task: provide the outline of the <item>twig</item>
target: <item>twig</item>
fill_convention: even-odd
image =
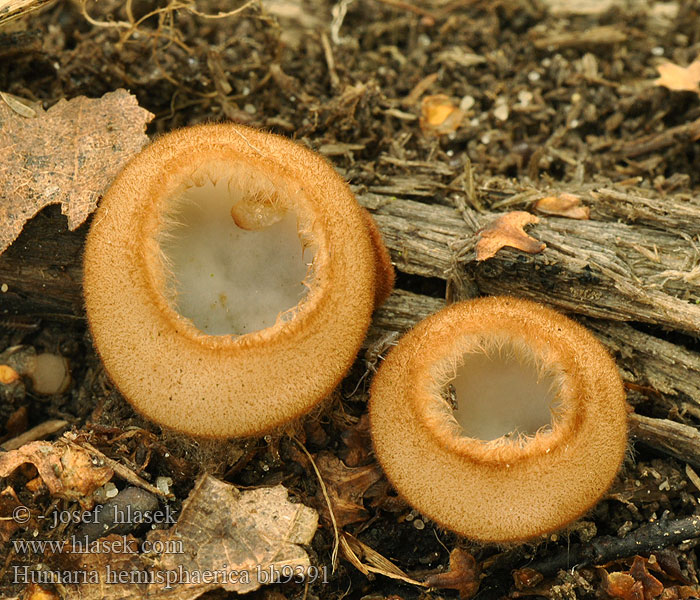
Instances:
[[[340,81],[336,70],[334,57],[331,45],[327,35],[323,32],[321,35],[321,40],[328,69],[332,89],[339,89]]]
[[[324,481],[311,455],[303,444],[298,439],[293,438],[296,443],[309,460],[320,484],[321,490],[328,507],[330,517],[334,531],[334,547],[332,553],[332,567],[334,573],[337,565],[337,564],[340,541],[339,531],[332,504]]]
[[[665,419],[652,418],[632,413],[630,417],[630,427],[633,438],[682,461],[689,463],[694,466],[700,467],[700,432],[694,427]]]
[[[81,447],[100,458],[103,463],[112,469],[114,473],[132,485],[140,487],[153,494],[162,497],[173,499],[174,495],[171,493],[166,493],[154,486],[120,463],[110,458],[89,443],[84,441],[79,443],[69,440],[71,444]]]
[[[619,148],[619,152],[622,157],[631,158],[664,149],[671,146],[676,145],[680,148],[682,144],[697,140],[700,136],[700,118],[694,121],[667,129],[659,133],[650,134],[631,141],[624,144]]]
[[[678,544],[684,541],[700,537],[700,515],[674,520],[661,520],[641,526],[626,537],[602,536],[584,545],[576,545],[563,549],[553,556],[528,564],[527,567],[541,573],[546,577],[555,575],[559,570],[601,564],[639,554],[648,554],[661,549]]]
[[[17,449],[27,443],[45,438],[57,432],[69,424],[67,420],[48,420],[3,443],[0,447],[4,450],[8,451]]]

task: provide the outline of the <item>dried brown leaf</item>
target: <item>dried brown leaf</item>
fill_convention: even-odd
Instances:
[[[629,573],[637,582],[641,583],[643,590],[643,594],[644,600],[652,600],[658,597],[663,592],[664,588],[663,584],[656,578],[650,574],[647,568],[647,559],[640,556],[635,556],[632,567],[630,568]]]
[[[345,559],[366,576],[368,576],[372,573],[380,574],[390,578],[421,587],[427,587],[426,584],[422,583],[411,578],[391,561],[347,532],[343,532],[341,536],[341,551]]]
[[[50,493],[55,496],[79,502],[84,508],[89,508],[94,504],[93,493],[112,478],[113,472],[111,468],[95,465],[89,453],[81,448],[58,441],[54,443],[37,441],[0,455],[0,477],[7,477],[19,466],[26,463],[33,464]]]
[[[602,586],[604,591],[612,598],[618,598],[622,600],[654,600],[660,597],[664,591],[664,586],[659,580],[649,573],[647,566],[650,560],[640,556],[635,556],[631,568],[626,572],[618,572],[608,573],[602,568],[603,577]]]
[[[186,554],[162,554],[156,562],[156,568],[164,571],[183,569],[191,572],[207,570],[248,571],[250,580],[209,586],[208,589],[222,588],[228,591],[249,592],[269,582],[261,578],[273,567],[280,571],[285,565],[294,569],[307,569],[310,565],[309,558],[302,546],[310,543],[317,529],[318,515],[314,510],[302,504],[293,504],[288,500],[287,491],[283,486],[250,490],[242,493],[232,486],[205,474],[197,483],[184,504],[177,524],[164,534],[153,531],[152,539],[160,538],[166,541],[183,541]],[[179,587],[197,589],[196,598],[207,590],[185,585]]]
[[[513,211],[498,217],[480,232],[479,239],[476,245],[476,257],[478,261],[486,260],[494,256],[502,248],[506,246],[515,248],[528,253],[535,254],[543,251],[546,245],[528,235],[524,230],[524,226],[539,222],[539,218],[527,212],[521,211]]]
[[[80,97],[67,101],[62,99],[47,111],[41,112],[34,118],[22,116],[5,102],[0,102],[0,222],[4,223],[0,231],[0,254],[4,251],[20,233],[25,223],[47,205],[60,203],[62,211],[68,218],[68,226],[72,230],[78,227],[96,207],[97,202],[112,180],[131,156],[141,149],[148,139],[144,132],[146,124],[155,116],[139,106],[135,98],[125,90],[117,90],[97,99]]]
[[[590,207],[582,206],[580,197],[567,193],[562,193],[557,196],[549,196],[536,201],[534,207],[537,211],[544,214],[558,216],[580,220],[588,220],[590,217]]]
[[[656,86],[662,86],[674,91],[690,91],[700,94],[700,58],[698,58],[687,67],[682,67],[673,63],[668,62],[658,65],[657,69],[660,75],[654,82]]]
[[[349,468],[339,459],[330,453],[322,452],[315,459],[317,467],[325,483],[332,504],[337,526],[341,528],[346,525],[368,519],[368,514],[363,505],[363,498],[365,493],[382,475],[377,463],[361,467]],[[322,511],[327,511],[325,500],[319,490],[318,501]]]
[[[691,582],[683,573],[676,555],[670,548],[657,550],[653,555],[650,556],[650,562],[653,556],[656,560],[657,570],[670,579],[675,580],[687,585],[691,585]]]
[[[341,438],[348,450],[343,453],[342,457],[346,465],[350,467],[356,467],[366,464],[371,461],[372,449],[371,437],[369,430],[369,417],[367,413],[364,413],[358,422],[341,433]]]
[[[602,587],[606,594],[612,598],[618,598],[622,600],[644,600],[643,587],[641,583],[635,581],[634,577],[626,573],[618,572],[608,573],[604,571],[603,583]]]
[[[450,554],[450,566],[449,571],[430,576],[424,582],[429,588],[444,589],[453,589],[458,591],[461,600],[467,600],[473,597],[478,590],[480,582],[479,574],[480,572],[479,566],[473,556],[469,553],[459,548],[455,548]]]
[[[194,600],[209,591],[220,588],[231,592],[246,593],[273,582],[270,575],[287,573],[287,569],[296,576],[295,581],[310,568],[309,558],[302,546],[309,544],[317,529],[318,515],[312,508],[290,502],[285,487],[260,488],[241,492],[232,486],[205,474],[198,480],[183,506],[176,525],[167,530],[156,530],[148,534],[149,555],[139,554],[139,542],[131,536],[112,535],[98,540],[102,545],[99,552],[85,553],[66,552],[54,558],[60,568],[90,574],[93,579],[69,587],[70,597],[79,600],[139,600],[146,597],[162,600]]]

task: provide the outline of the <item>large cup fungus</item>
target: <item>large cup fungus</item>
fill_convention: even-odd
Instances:
[[[376,454],[390,481],[408,502],[441,525],[470,538],[486,542],[523,541],[561,528],[584,514],[601,498],[618,472],[627,447],[627,419],[625,395],[616,365],[598,341],[584,328],[555,311],[532,302],[508,297],[489,297],[452,305],[420,323],[393,348],[376,375],[371,389],[370,422]]]
[[[213,437],[235,437],[260,434],[305,414],[329,394],[350,367],[365,335],[374,306],[387,296],[393,284],[393,269],[372,219],[356,202],[348,186],[320,156],[284,138],[228,123],[185,128],[161,137],[135,157],[118,176],[103,199],[88,236],[84,266],[84,285],[88,318],[95,345],[112,380],[138,411],[161,425],[192,434]]]

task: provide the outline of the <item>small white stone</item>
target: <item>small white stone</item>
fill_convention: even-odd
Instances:
[[[539,72],[535,71],[531,71],[528,75],[528,79],[532,82],[534,82],[539,81],[541,76]]]
[[[156,478],[156,487],[167,496],[170,492],[170,487],[173,482],[172,478],[168,477],[161,476]]]
[[[7,284],[5,283],[3,283],[0,287],[0,292],[5,293],[7,292],[9,288]]]
[[[665,51],[664,52],[664,48],[660,46],[657,46],[651,49],[651,51],[652,55],[657,56],[663,56]]]
[[[509,114],[509,107],[505,104],[501,104],[495,108],[493,112],[495,118],[501,121],[507,121]]]
[[[459,105],[459,109],[463,111],[467,111],[475,105],[475,99],[471,96],[466,94],[461,100]]]
[[[109,482],[104,485],[104,494],[106,498],[111,498],[115,497],[118,493],[119,491],[116,487],[114,483],[110,482]]]
[[[533,95],[530,91],[526,90],[521,90],[517,95],[519,103],[524,106],[528,106],[533,99]]]
[[[252,104],[247,104],[244,106],[244,110],[248,113],[251,114],[255,114],[256,112],[256,107]]]
[[[416,529],[421,530],[422,530],[426,527],[425,526],[424,522],[420,519],[416,519],[413,521],[413,525]]]

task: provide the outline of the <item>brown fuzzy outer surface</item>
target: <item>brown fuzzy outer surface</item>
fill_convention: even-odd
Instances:
[[[509,297],[486,297],[452,305],[421,322],[392,349],[373,380],[370,403],[370,426],[377,458],[397,491],[412,505],[440,525],[473,540],[501,543],[523,541],[560,529],[585,514],[606,492],[620,468],[627,446],[627,410],[624,390],[616,365],[601,344],[585,328],[553,310],[533,302]],[[446,364],[458,364],[465,350],[473,352],[473,340],[494,336],[531,347],[533,354],[562,375],[560,416],[553,420],[552,428],[520,444],[504,440],[492,443],[461,436],[443,420],[436,418],[436,406],[443,402],[436,392]]]
[[[333,390],[352,364],[367,331],[375,301],[377,240],[367,224],[366,216],[347,185],[324,158],[285,138],[233,124],[209,124],[178,130],[159,138],[130,161],[108,190],[96,214],[87,241],[84,259],[84,294],[92,338],[109,375],[120,391],[139,412],[160,425],[193,435],[218,438],[257,435],[276,428],[307,413]],[[232,167],[245,178],[249,168],[253,179],[260,176],[287,195],[287,205],[298,212],[317,246],[312,287],[291,320],[279,320],[274,326],[238,337],[206,335],[173,309],[164,292],[165,269],[157,240],[169,199],[195,174],[200,177],[210,163]]]

